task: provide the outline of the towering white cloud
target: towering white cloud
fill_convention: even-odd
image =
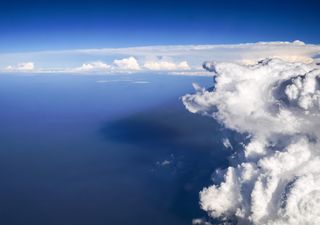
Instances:
[[[137,61],[134,57],[130,56],[132,57],[126,58],[120,59],[120,60],[118,59],[114,60],[113,63],[115,65],[121,70],[131,70],[133,71],[140,70],[140,67]]]
[[[315,225],[320,224],[320,94],[320,67],[315,64],[306,64],[302,62],[288,62],[278,59],[267,59],[253,65],[242,65],[234,63],[207,63],[203,66],[215,74],[215,86],[212,92],[196,86],[197,93],[185,95],[182,100],[189,111],[210,116],[222,123],[225,127],[247,135],[248,140],[242,144],[243,148],[239,155],[239,162],[232,165],[226,169],[223,182],[204,188],[200,194],[200,202],[202,209],[206,210],[210,216],[239,224],[274,225]],[[303,43],[294,43],[300,46]]]

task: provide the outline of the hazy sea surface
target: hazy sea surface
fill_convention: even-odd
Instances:
[[[163,225],[191,224],[192,219],[206,216],[198,206],[198,192],[206,185],[210,184],[211,173],[216,168],[226,166],[229,152],[223,148],[221,140],[221,128],[212,119],[189,113],[184,108],[179,97],[187,93],[193,93],[192,82],[196,82],[208,88],[212,85],[212,78],[145,74],[141,75],[89,76],[51,75],[23,76],[23,75],[0,75],[0,225]]]

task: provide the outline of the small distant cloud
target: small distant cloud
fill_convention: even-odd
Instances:
[[[100,72],[109,70],[111,67],[111,66],[101,61],[94,61],[96,62],[86,63],[82,64],[81,66],[76,68],[72,69],[73,72]]]
[[[159,166],[164,166],[164,167],[169,165],[172,164],[172,161],[165,159],[167,160],[165,160],[161,162],[162,161],[157,161],[157,163],[155,163]]]
[[[187,62],[188,61],[183,61],[176,64],[172,62],[164,61],[148,61],[144,63],[144,68],[151,70],[160,71],[167,71],[184,70],[189,70],[191,69]]]
[[[172,162],[168,160],[164,160],[161,164],[163,166],[170,165],[171,163]]]
[[[195,218],[197,219],[193,219],[192,222],[193,225],[211,225],[213,224],[209,222],[202,218]]]
[[[133,57],[128,57],[130,58],[117,59],[113,61],[113,63],[117,68],[117,69],[121,70],[125,70],[134,71],[140,70],[140,67],[137,60]]]
[[[223,138],[222,142],[223,142],[224,147],[228,149],[233,149],[233,148],[232,144],[231,144],[229,139],[227,138]]]
[[[18,64],[13,66],[11,65],[7,66],[5,69],[6,71],[10,71],[14,72],[16,71],[23,72],[27,72],[34,71],[35,67],[34,63],[32,62],[24,62],[22,63],[18,63]]]
[[[151,82],[147,81],[134,81],[131,83],[138,84],[148,84]]]

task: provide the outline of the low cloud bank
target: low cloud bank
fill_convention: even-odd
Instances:
[[[25,72],[54,73],[87,73],[91,72],[102,73],[124,73],[149,72],[166,73],[180,75],[192,75],[205,76],[208,74],[203,72],[201,65],[206,59],[211,59],[217,62],[235,62],[239,64],[249,65],[253,65],[265,58],[276,58],[291,62],[300,62],[309,63],[320,62],[320,45],[306,44],[300,41],[292,42],[264,42],[226,45],[186,45],[164,46],[152,46],[125,48],[85,49],[57,51],[51,51],[20,53],[0,53],[0,64],[1,72],[13,71],[13,69],[5,69],[10,65],[16,65],[22,62],[32,62],[37,65],[36,71],[31,69],[24,69]],[[10,66],[18,71],[21,66]]]
[[[177,63],[166,61],[148,61],[144,63],[143,67],[141,67],[137,59],[131,56],[131,57],[119,59],[115,59],[110,65],[106,63],[101,61],[97,61],[83,64],[79,67],[67,70],[67,72],[84,73],[92,72],[97,73],[120,73],[133,72],[154,71],[187,71],[191,69],[188,62],[184,61]]]
[[[221,219],[225,225],[229,222],[233,224],[280,225],[299,225],[303,224],[314,225],[320,224],[320,102],[320,67],[316,63],[298,62],[290,62],[279,59],[265,59],[255,64],[243,65],[236,63],[205,63],[204,67],[212,72],[215,76],[214,91],[208,91],[196,85],[196,94],[187,94],[182,99],[185,106],[190,112],[209,116],[217,120],[228,129],[234,130],[247,136],[241,144],[243,150],[234,153],[238,156],[238,161],[232,164],[225,170],[224,179],[221,183],[216,183],[203,189],[200,193],[200,205],[211,217]],[[225,142],[227,147],[232,148],[230,142]],[[303,43],[294,43],[300,46]]]
[[[137,72],[156,71],[160,71],[164,72],[169,71],[187,71],[191,69],[186,61],[181,61],[183,62],[176,63],[165,61],[149,61],[145,63],[142,68],[137,59],[131,56],[131,57],[113,60],[112,64],[108,64],[104,62],[100,61],[96,61],[82,64],[80,67],[59,71],[57,72],[78,73],[132,73]]]

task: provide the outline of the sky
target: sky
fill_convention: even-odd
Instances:
[[[64,1],[60,0],[52,1],[28,0],[1,0],[0,5],[0,53],[37,51],[46,50],[64,50],[69,49],[130,47],[152,45],[215,44],[228,44],[267,41],[292,41],[297,39],[309,43],[318,44],[320,32],[318,28],[320,21],[318,10],[320,6],[319,1],[277,1],[273,0],[265,1],[241,1],[233,0],[219,1],[215,0],[183,1],[148,1],[140,0],[136,1],[124,0],[113,1],[91,0]]]
[[[61,0],[51,1],[29,0],[0,0],[0,75],[1,79],[13,79],[17,82],[26,78],[20,75],[66,74],[109,75],[103,78],[93,76],[95,85],[105,85],[114,84],[116,94],[110,94],[116,105],[127,106],[126,102],[117,96],[123,93],[117,90],[120,82],[126,85],[152,85],[148,79],[136,79],[140,76],[147,78],[155,74],[188,75],[194,80],[196,75],[214,77],[214,88],[209,89],[193,83],[195,91],[180,98],[188,111],[212,118],[226,129],[241,135],[242,141],[229,140],[228,136],[220,140],[232,155],[227,169],[212,171],[212,182],[199,192],[200,207],[213,219],[221,219],[225,222],[235,220],[241,224],[269,225],[320,225],[320,134],[319,130],[320,104],[320,32],[319,1],[256,0],[252,1],[228,0],[141,1]],[[210,224],[211,219],[195,218],[194,224]],[[51,105],[46,95],[39,91],[30,92],[45,99],[45,103]],[[23,91],[16,86],[9,90],[22,97]],[[3,100],[15,109],[15,104],[7,97]],[[170,83],[169,76],[161,76],[161,82]],[[180,77],[176,77],[175,87],[178,91]],[[43,77],[31,76],[31,82]],[[153,94],[158,95],[157,89],[149,89]],[[71,87],[70,91],[78,97],[78,93]],[[85,76],[61,77],[74,79]],[[60,76],[52,76],[60,82]],[[138,75],[134,80],[131,74]],[[161,91],[166,92],[160,84]]]

